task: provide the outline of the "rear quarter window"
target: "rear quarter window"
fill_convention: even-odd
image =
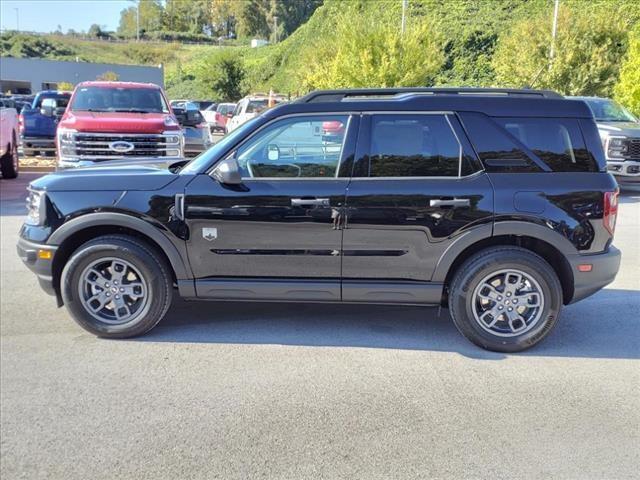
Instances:
[[[509,133],[525,145],[549,167],[555,172],[593,172],[598,171],[598,164],[587,149],[577,120],[573,119],[543,118],[495,118],[493,119]]]

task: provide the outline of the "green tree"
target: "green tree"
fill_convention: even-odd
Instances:
[[[63,81],[61,82],[57,82],[57,90],[70,91],[71,91],[74,89],[74,85],[72,83]]]
[[[615,98],[622,104],[633,111],[635,114],[640,116],[640,24],[637,24],[634,29],[630,34],[630,40],[627,55],[621,68],[619,81],[615,87]]]
[[[90,27],[87,33],[89,37],[100,38],[103,34],[101,27],[97,24],[93,23]]]
[[[575,95],[592,95],[609,96],[618,77],[618,71],[625,49],[628,25],[622,17],[613,15],[609,9],[604,7],[597,10],[572,8],[561,6],[559,16],[554,58],[550,62],[551,22],[550,12],[543,12],[532,18],[516,22],[508,32],[500,38],[492,63],[499,85],[517,87],[530,86],[554,89],[564,94]]]
[[[323,0],[277,0],[275,8],[275,12],[278,18],[278,38],[283,39],[291,34],[301,25],[306,22],[321,4]]]
[[[163,25],[163,30],[167,31],[176,32],[202,33],[206,31],[210,33],[212,21],[211,15],[210,0],[166,0],[164,8]]]
[[[136,14],[137,16],[136,8],[140,9],[140,32],[141,37],[145,31],[158,31],[162,29],[164,10],[160,0],[139,0],[138,7],[132,6],[121,11],[120,21],[118,29],[118,34],[131,38],[136,38]]]
[[[219,49],[202,61],[194,71],[194,76],[202,85],[201,92],[204,96],[220,101],[236,101],[243,96],[243,83],[245,75],[243,60],[236,50],[228,49]]]
[[[432,85],[437,74],[440,70],[444,60],[440,35],[429,21],[411,22],[403,35],[400,31],[399,26],[400,17],[397,10],[390,10],[386,8],[391,2],[380,2],[375,4],[375,8],[366,7],[366,3],[352,4],[343,13],[337,23],[334,31],[312,50],[300,73],[303,89],[326,88],[415,86]],[[357,23],[352,20],[358,18]]]

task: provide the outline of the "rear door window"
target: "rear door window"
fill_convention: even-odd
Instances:
[[[426,177],[443,176],[456,177],[460,175],[462,152],[462,148],[449,123],[444,115],[382,114],[372,116],[371,127],[370,158],[369,177]]]
[[[591,172],[598,171],[597,163],[586,148],[577,120],[573,119],[541,118],[493,118],[497,123],[526,146],[548,166],[555,172]]]

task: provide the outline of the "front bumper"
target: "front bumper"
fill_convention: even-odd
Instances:
[[[574,303],[587,297],[595,293],[612,282],[615,278],[618,272],[621,260],[621,251],[611,245],[606,252],[598,254],[588,255],[573,254],[567,258],[570,264],[574,279],[574,292],[570,303]],[[578,270],[578,265],[583,265],[588,263],[592,266],[590,272],[582,272]]]
[[[614,175],[619,184],[627,184],[636,185],[640,184],[640,161],[632,160],[617,161],[613,160],[607,160],[607,170]]]
[[[102,160],[98,161],[90,160],[79,160],[75,161],[62,159],[58,160],[57,167],[59,170],[71,168],[106,166],[112,166],[135,165],[146,166],[165,169],[177,162],[185,159],[181,156],[179,157],[119,157],[109,160]]]
[[[47,293],[51,295],[57,295],[53,283],[53,261],[58,247],[39,243],[31,242],[23,238],[19,238],[17,246],[17,251],[19,256],[23,262],[31,271],[35,273],[42,289]],[[45,256],[40,252],[49,252],[50,258],[41,258]]]

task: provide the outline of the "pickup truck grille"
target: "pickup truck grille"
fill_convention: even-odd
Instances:
[[[136,135],[126,134],[115,134],[85,133],[77,132],[70,138],[61,139],[62,156],[99,161],[115,159],[145,157],[177,157],[182,155],[181,138],[178,134],[140,134]]]
[[[640,139],[630,139],[632,140],[628,140],[628,148],[627,157],[631,159],[637,160],[640,159]]]

